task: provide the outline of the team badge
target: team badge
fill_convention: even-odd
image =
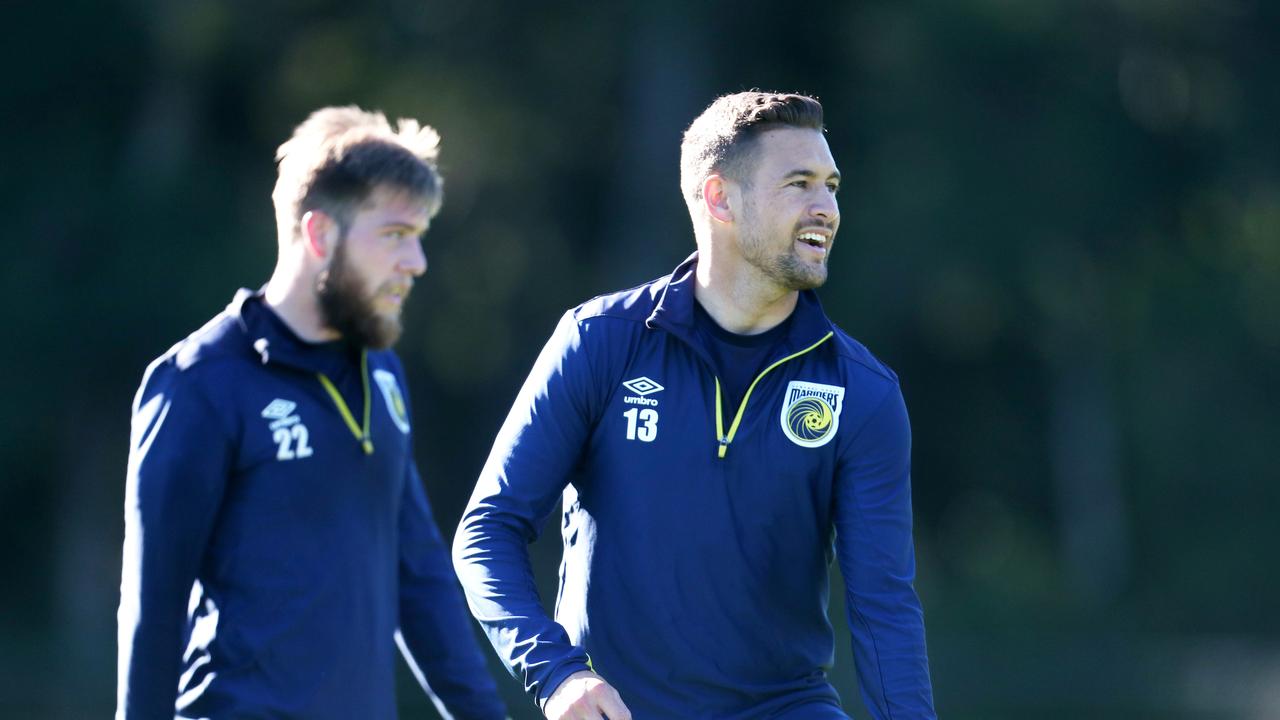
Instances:
[[[384,400],[384,404],[393,421],[402,433],[409,434],[410,426],[405,402],[394,374],[385,370],[377,369],[372,374],[375,381],[382,393]]]
[[[803,447],[813,448],[825,445],[834,437],[838,429],[844,391],[843,387],[800,381],[791,381],[786,388],[781,409],[780,422],[784,434],[793,442]]]

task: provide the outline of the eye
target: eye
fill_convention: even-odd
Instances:
[[[809,183],[808,179],[799,179],[791,182],[790,186],[801,188],[803,189],[808,187]]]
[[[828,190],[834,195],[839,193],[840,187],[838,183],[828,183],[827,186]]]

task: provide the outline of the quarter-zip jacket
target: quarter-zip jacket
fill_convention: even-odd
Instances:
[[[289,332],[255,294],[242,290],[224,312],[150,365],[134,402],[126,501],[126,531],[119,625],[119,718],[173,718],[180,718],[395,718],[395,643],[399,630],[408,658],[455,717],[497,719],[505,715],[475,640],[447,554],[411,456],[410,414],[401,363],[391,351],[367,351],[365,368],[350,368],[356,390],[340,404],[350,406],[348,423],[322,379],[317,350]]]
[[[695,254],[668,276],[630,290],[596,298],[566,313],[542,352],[497,437],[454,541],[454,562],[471,607],[498,652],[540,704],[572,673],[591,667],[615,687],[636,718],[764,718],[782,715],[804,704],[839,702],[825,675],[834,658],[834,637],[827,615],[828,573],[834,550],[845,578],[849,624],[863,699],[876,719],[934,718],[921,608],[915,592],[909,480],[910,429],[896,375],[827,319],[813,291],[801,292],[786,340],[776,359],[756,379],[737,409],[723,406],[710,357],[693,332]],[[545,614],[536,593],[526,550],[560,499],[563,554],[554,622]]]

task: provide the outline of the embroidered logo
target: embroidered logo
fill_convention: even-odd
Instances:
[[[372,374],[375,381],[382,393],[388,413],[395,424],[402,433],[408,434],[410,430],[409,419],[405,402],[397,381],[393,373],[378,368]]]
[[[783,400],[780,421],[783,432],[792,442],[803,447],[813,448],[825,445],[834,437],[838,429],[844,391],[843,387],[800,381],[791,381],[786,388]]]
[[[645,396],[664,390],[664,386],[645,376],[641,376],[622,383],[623,387],[636,395],[624,395],[623,402],[628,404],[654,407],[660,404],[656,398],[649,398]]]
[[[280,420],[288,417],[298,405],[294,402],[278,398],[271,401],[261,412],[261,416],[266,419],[273,420]]]
[[[622,383],[624,387],[640,396],[644,396],[664,390],[664,386],[646,377],[642,376]]]

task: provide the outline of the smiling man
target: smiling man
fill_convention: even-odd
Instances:
[[[149,365],[134,403],[125,511],[126,525],[119,625],[119,685],[117,718],[395,718],[395,644],[439,707],[458,718],[497,719],[506,715],[481,654],[411,454],[411,424],[401,364],[390,348],[400,335],[401,305],[428,265],[420,242],[441,202],[443,188],[435,164],[439,136],[432,129],[404,119],[394,131],[382,115],[348,107],[317,110],[278,151],[279,176],[274,193],[278,230],[278,264],[264,291],[241,290],[222,313]]]
[[[682,147],[681,185],[693,222],[697,251],[665,278],[592,300],[566,313],[537,361],[501,430],[455,537],[454,561],[472,608],[496,649],[551,719],[846,718],[827,676],[835,645],[827,611],[829,565],[834,551],[843,572],[856,665],[865,704],[877,720],[934,718],[921,608],[915,592],[909,476],[910,430],[897,376],[827,318],[813,289],[824,283],[840,220],[836,196],[841,178],[823,134],[822,107],[810,97],[751,92],[719,97],[687,130]],[[562,504],[563,559],[555,620],[546,616],[535,592],[526,548],[558,501]]]

